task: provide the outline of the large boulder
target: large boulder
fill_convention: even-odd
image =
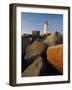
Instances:
[[[61,33],[57,32],[53,33],[52,33],[49,35],[47,37],[44,41],[44,42],[47,46],[48,47],[53,46],[58,44],[62,44],[63,42],[63,35]]]
[[[59,72],[63,73],[63,44],[61,44],[59,45],[53,46],[48,48],[46,54],[47,52],[47,58],[48,62],[50,62]]]
[[[26,48],[26,53],[24,59],[27,60],[31,59],[32,57],[36,57],[42,55],[40,54],[44,51],[45,47],[45,44],[41,41],[34,41],[33,43]]]
[[[28,67],[22,74],[23,77],[35,76],[39,76],[40,74],[41,69],[42,71],[43,65],[43,59],[41,57],[37,57],[39,58],[36,58],[32,64],[28,66]]]

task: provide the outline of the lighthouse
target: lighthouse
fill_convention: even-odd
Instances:
[[[46,20],[44,24],[44,34],[47,34],[48,32],[48,21]]]

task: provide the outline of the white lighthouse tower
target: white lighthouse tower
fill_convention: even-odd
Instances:
[[[44,24],[44,34],[47,34],[48,32],[48,24],[47,19]]]

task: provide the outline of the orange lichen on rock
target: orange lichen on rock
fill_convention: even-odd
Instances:
[[[62,73],[63,73],[63,44],[61,44],[59,45],[53,46],[48,48],[47,51],[47,59],[56,69]]]

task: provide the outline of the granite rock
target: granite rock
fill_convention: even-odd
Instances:
[[[32,76],[39,76],[40,74],[40,72],[43,67],[43,59],[41,57],[37,57],[32,64],[28,66],[28,67],[22,74],[23,77],[26,77],[29,76],[27,77]]]
[[[63,73],[63,44],[58,45],[54,46],[48,48],[46,54],[47,52],[47,59],[56,69],[62,73]]]
[[[27,48],[26,49],[26,53],[24,59],[27,60],[28,60],[41,55],[41,54],[44,50],[45,48],[45,44],[41,41],[34,41],[30,46],[29,44]]]
[[[53,46],[58,44],[62,44],[63,42],[63,35],[61,33],[57,32],[53,33],[52,33],[49,35],[47,37],[44,41],[44,42],[47,46],[48,47]]]

